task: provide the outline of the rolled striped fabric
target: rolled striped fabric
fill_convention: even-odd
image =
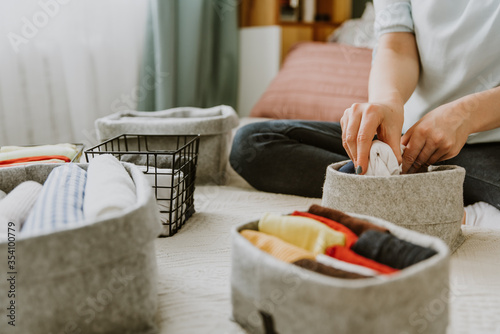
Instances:
[[[52,171],[44,184],[40,195],[25,223],[21,231],[22,234],[37,235],[50,233],[59,230],[84,224],[83,204],[87,174],[86,171],[74,164],[67,164],[56,168]]]

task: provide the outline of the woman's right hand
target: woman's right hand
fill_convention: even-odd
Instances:
[[[370,150],[373,139],[376,133],[378,139],[388,144],[392,149],[400,164],[402,160],[400,147],[402,130],[404,118],[404,107],[403,103],[355,103],[350,108],[346,109],[341,120],[343,146],[354,163],[357,174],[364,174],[367,169]]]

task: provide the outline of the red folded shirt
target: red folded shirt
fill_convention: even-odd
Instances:
[[[69,162],[71,161],[68,157],[59,155],[55,155],[51,156],[38,156],[19,158],[0,161],[0,167],[4,167],[8,165],[14,164],[18,164],[22,163],[39,161],[42,162],[46,160],[56,159],[66,161],[64,162]]]
[[[327,248],[325,254],[339,260],[366,267],[374,270],[380,273],[385,274],[389,274],[394,273],[400,271],[385,265],[364,257],[345,247],[339,246],[337,245]]]
[[[299,216],[311,218],[320,222],[339,232],[343,233],[345,236],[345,247],[350,248],[358,240],[358,236],[346,226],[339,223],[333,220],[306,212],[295,211],[292,215],[295,216]]]

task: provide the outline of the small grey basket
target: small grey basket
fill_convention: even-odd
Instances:
[[[428,172],[384,177],[359,175],[343,173],[338,171],[348,161],[344,161],[328,166],[326,173],[326,178],[323,189],[322,205],[333,209],[378,217],[392,222],[403,227],[440,238],[454,251],[463,243],[464,239],[461,229],[461,225],[464,212],[463,197],[463,184],[465,176],[465,170],[458,166],[430,166]]]
[[[352,215],[389,229],[391,233],[402,239],[437,251],[436,255],[389,276],[353,280],[335,278],[319,274],[279,260],[257,248],[242,236],[239,232],[245,229],[257,229],[257,222],[247,223],[233,228],[231,236],[232,245],[231,294],[234,319],[250,333],[322,334],[383,333],[390,334],[445,333],[449,319],[449,249],[440,239],[405,229],[378,218],[360,215]],[[422,309],[430,314],[422,314]]]
[[[16,257],[13,267],[7,265],[7,260],[0,262],[1,273],[14,272],[16,293],[13,298],[16,306],[15,327],[5,325],[8,319],[3,316],[0,333],[36,334],[45,333],[111,333],[122,334],[151,333],[156,330],[155,318],[157,307],[157,267],[154,241],[161,229],[153,191],[142,172],[130,164],[123,164],[136,185],[137,202],[134,206],[116,216],[91,222],[84,226],[34,237],[23,237],[22,232],[5,243],[0,243],[0,254],[7,254],[10,250]],[[45,164],[0,169],[0,189],[9,192],[23,181],[32,180],[43,184],[49,174],[58,164]],[[13,287],[5,278],[0,283],[0,294],[4,299]],[[88,164],[79,164],[81,168],[87,169]]]

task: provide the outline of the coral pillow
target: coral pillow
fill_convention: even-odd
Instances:
[[[332,121],[339,121],[344,111],[354,103],[366,102],[368,98],[368,80],[371,63],[372,49],[360,48],[342,44],[315,42],[303,42],[294,46],[289,53],[280,71],[252,110],[250,116],[255,117],[265,117],[281,119],[298,119]]]

